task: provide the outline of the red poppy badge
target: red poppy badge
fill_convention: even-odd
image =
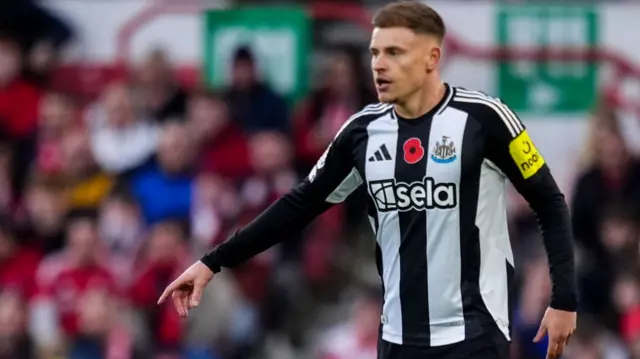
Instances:
[[[403,146],[404,152],[404,160],[409,164],[414,164],[420,161],[423,157],[425,152],[420,139],[414,137],[409,139],[405,142]]]

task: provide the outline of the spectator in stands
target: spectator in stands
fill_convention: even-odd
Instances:
[[[64,338],[74,338],[83,332],[81,310],[84,295],[93,291],[98,291],[113,296],[118,294],[118,288],[108,264],[109,255],[100,244],[95,211],[78,210],[70,213],[66,230],[67,244],[63,251],[48,257],[42,262],[39,268],[37,277],[38,293],[33,301],[33,334],[39,345],[49,350],[62,347]]]
[[[136,268],[137,275],[132,287],[131,294],[132,303],[144,317],[144,322],[152,340],[149,357],[161,354],[181,352],[182,347],[181,343],[182,335],[182,322],[170,303],[166,303],[160,307],[156,305],[158,293],[178,274],[187,266],[189,260],[186,243],[187,234],[184,227],[180,222],[172,221],[164,221],[156,224],[152,227],[148,241],[143,250],[142,257]]]
[[[228,106],[219,95],[210,92],[196,93],[189,101],[188,124],[190,135],[200,146],[199,171],[237,181],[250,175],[252,170],[249,159],[248,141],[239,125],[232,120]]]
[[[49,91],[43,97],[40,102],[40,115],[38,127],[36,162],[36,171],[42,175],[58,175],[63,169],[63,157],[62,145],[64,136],[75,124],[76,109],[73,99],[69,96],[63,93],[53,91]]]
[[[380,313],[381,304],[380,300],[381,296],[380,291],[376,288],[367,288],[360,293],[357,299],[352,305],[349,319],[328,332],[323,341],[320,343],[318,359],[367,359],[376,357],[377,343],[379,331]]]
[[[289,132],[289,119],[287,106],[284,99],[274,92],[268,85],[259,78],[258,69],[254,55],[248,47],[241,47],[234,53],[232,71],[232,83],[225,97],[231,108],[232,117],[239,122],[245,131],[249,133],[260,131],[276,131]]]
[[[38,115],[38,106],[41,96],[40,91],[22,76],[23,60],[21,49],[17,39],[6,35],[0,35],[0,137],[10,144],[12,156],[11,187],[16,192],[13,197],[17,197],[25,182],[27,173],[34,157],[34,137],[36,130]]]
[[[0,220],[0,291],[4,293],[12,293],[23,299],[31,299],[35,293],[36,287],[35,275],[42,256],[41,252],[36,248],[20,241],[16,236],[10,223],[6,219]]]
[[[351,115],[361,110],[365,106],[377,101],[368,82],[370,76],[365,72],[360,59],[360,52],[355,50],[341,49],[335,53],[329,62],[329,66],[322,78],[323,82],[321,87],[314,91],[303,103],[293,121],[296,152],[301,167],[306,174],[320,157],[339,129]]]
[[[45,255],[60,250],[64,245],[64,230],[65,218],[68,207],[68,201],[65,200],[65,189],[63,185],[52,180],[39,179],[37,178],[29,182],[26,189],[23,204],[23,206],[17,214],[17,224],[21,237],[26,238],[37,244],[40,249]]]
[[[3,133],[11,140],[22,140],[27,138],[33,134],[37,124],[38,110],[38,106],[40,95],[40,91],[23,78],[21,76],[23,61],[21,49],[17,39],[6,35],[0,35],[0,119]]]
[[[239,220],[241,226],[245,224],[283,195],[296,185],[299,179],[293,168],[293,153],[290,141],[284,134],[276,132],[262,132],[252,136],[249,143],[250,149],[250,158],[254,173],[251,177],[247,178],[241,189],[241,200],[243,211]],[[291,244],[296,241],[286,241]],[[261,258],[260,254],[255,258]]]
[[[88,289],[81,297],[78,303],[78,334],[69,339],[68,359],[75,359],[113,359],[130,358],[133,351],[129,328],[124,326],[120,315],[115,297],[107,291],[96,289]]]
[[[22,297],[18,294],[10,291],[0,293],[0,359],[37,359],[35,346],[27,330],[27,321],[28,313]]]
[[[623,314],[617,311],[612,300],[611,294],[615,287],[614,286],[619,275],[636,271],[639,267],[638,258],[638,248],[636,226],[633,214],[627,207],[621,206],[609,207],[602,215],[599,225],[599,233],[598,237],[604,250],[596,256],[585,254],[579,272],[579,281],[581,293],[581,303],[583,310],[593,314],[608,328],[613,331],[618,331],[620,325],[618,321],[618,315]]]
[[[191,220],[195,247],[204,250],[213,244],[225,239],[228,231],[241,207],[238,203],[236,186],[253,172],[250,162],[248,140],[239,125],[231,119],[229,108],[220,95],[212,92],[198,92],[192,96],[189,102],[187,127],[190,137],[198,146],[199,154],[196,160],[196,166],[199,176],[197,183],[198,192],[192,205],[192,216]]]
[[[160,49],[155,49],[149,54],[145,60],[137,70],[137,84],[136,91],[141,100],[143,113],[149,118],[160,123],[175,119],[180,120],[184,119],[187,107],[187,93],[176,81],[173,74],[173,70],[165,52]]]
[[[138,203],[129,192],[121,188],[117,188],[104,200],[99,209],[99,227],[100,237],[107,248],[112,255],[113,269],[120,283],[126,286],[132,280],[131,273],[134,263],[145,238],[145,231],[143,219]]]
[[[140,246],[141,238],[145,231],[139,206],[137,202],[127,190],[122,188],[117,188],[102,202],[100,209],[99,226],[102,239],[112,253],[124,252],[129,253],[136,253]]]
[[[142,165],[151,158],[156,149],[159,135],[159,129],[145,118],[140,117],[140,114],[134,103],[134,94],[125,83],[115,83],[108,86],[104,92],[101,105],[95,107],[88,117],[91,137],[92,152],[97,162],[103,170],[113,174],[120,174],[134,169]]]
[[[194,193],[194,183],[195,174],[193,168],[193,164],[195,156],[195,146],[189,138],[186,126],[181,124],[173,123],[165,125],[161,136],[156,161],[145,166],[132,174],[130,183],[132,192],[139,204],[146,223],[153,224],[167,219],[174,218],[189,219]]]
[[[599,108],[592,117],[588,137],[588,141],[585,153],[584,168],[576,183],[571,205],[573,225],[576,241],[581,248],[596,256],[601,253],[605,253],[602,242],[598,236],[600,232],[597,227],[601,221],[603,211],[611,204],[620,201],[627,203],[633,211],[637,212],[640,207],[640,164],[629,152],[621,132],[619,122],[613,110],[605,108]]]
[[[235,222],[242,208],[235,183],[230,182],[219,176],[205,173],[199,176],[196,182],[196,191],[194,200],[192,204],[191,216],[192,238],[192,248],[195,252],[199,249],[207,251],[212,245],[217,244],[227,239],[230,231],[235,228]]]
[[[74,34],[69,25],[36,1],[32,0],[0,2],[0,31],[6,31],[17,34],[22,50],[28,55],[25,62],[27,71],[31,78],[40,82],[46,81],[48,73],[56,62],[60,48],[70,41]]]
[[[69,204],[71,208],[97,208],[110,191],[114,184],[112,178],[105,173],[98,166],[92,156],[90,139],[87,133],[81,129],[77,129],[66,133],[62,141],[63,159],[64,163],[63,174],[63,179],[69,190]]]
[[[638,281],[637,275],[628,272],[620,274],[612,287],[611,296],[617,313],[620,317],[620,323],[618,332],[625,341],[630,344],[636,340],[640,339],[640,285]]]

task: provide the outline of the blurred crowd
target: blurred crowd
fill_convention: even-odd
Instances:
[[[291,103],[260,80],[251,48],[238,48],[234,54],[230,87],[215,92],[203,86],[187,87],[176,80],[167,53],[155,49],[123,75],[104,84],[98,96],[87,102],[85,96],[51,85],[59,48],[73,37],[72,30],[53,16],[27,1],[10,16],[22,16],[20,21],[5,21],[0,13],[0,271],[0,359],[118,359],[159,358],[220,359],[263,358],[374,359],[380,314],[380,287],[372,258],[375,245],[357,198],[367,194],[357,191],[349,201],[324,213],[298,238],[291,238],[233,270],[224,270],[210,285],[201,304],[186,321],[180,320],[170,304],[155,304],[164,287],[192,261],[247,223],[305,176],[346,119],[364,105],[376,101],[358,51],[346,48],[336,49],[320,83],[300,103]],[[583,359],[640,358],[640,263],[638,213],[640,202],[640,165],[627,149],[614,111],[601,105],[593,112],[589,138],[571,199],[579,274],[581,311],[578,329],[566,357]],[[515,300],[513,359],[544,359],[545,343],[531,344],[552,290],[539,229],[527,204],[514,194],[511,231],[517,266],[518,288]]]

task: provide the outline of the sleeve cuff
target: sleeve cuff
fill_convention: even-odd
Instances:
[[[218,273],[221,271],[221,267],[218,260],[217,259],[214,251],[212,251],[201,258],[200,261],[204,264],[214,273]]]
[[[578,304],[577,299],[573,298],[558,298],[552,297],[550,305],[551,308],[558,310],[566,311],[571,312],[576,312],[577,310]]]

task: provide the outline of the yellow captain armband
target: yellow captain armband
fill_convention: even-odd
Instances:
[[[526,130],[525,130],[509,143],[509,151],[512,158],[515,162],[524,179],[527,179],[536,174],[541,167],[545,164],[545,161],[533,143]]]

